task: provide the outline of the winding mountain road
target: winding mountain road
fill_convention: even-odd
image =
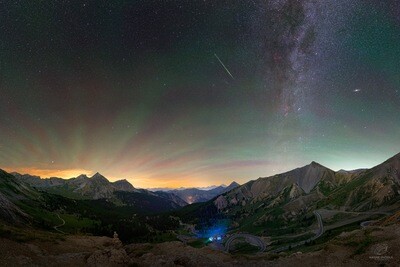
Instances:
[[[324,232],[324,226],[322,221],[322,217],[320,213],[317,211],[312,212],[314,213],[314,214],[317,218],[319,226],[319,229],[316,235],[316,236],[313,237],[309,239],[311,241],[316,239],[320,237]]]
[[[63,234],[64,234],[66,233],[62,231],[57,228],[61,227],[65,225],[65,220],[61,218],[59,214],[56,214],[58,217],[62,222],[62,224],[52,227],[57,231]]]

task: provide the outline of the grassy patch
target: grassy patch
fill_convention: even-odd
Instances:
[[[3,224],[0,224],[0,237],[6,238],[14,241],[23,243],[26,242],[34,240],[43,241],[48,241],[55,242],[60,240],[64,240],[64,237],[62,235],[44,231],[36,230],[30,228],[26,229],[18,228],[11,226]]]
[[[60,220],[56,214],[52,212],[50,212],[41,207],[28,205],[22,202],[21,202],[17,204],[21,209],[34,218],[35,222],[39,224],[42,227],[46,229],[51,229],[53,226],[61,224]]]
[[[46,192],[53,194],[59,195],[72,199],[83,199],[85,198],[76,193],[74,193],[72,188],[70,188],[66,185],[62,186],[58,186],[46,188]]]
[[[73,233],[86,232],[85,229],[89,229],[99,222],[97,221],[86,218],[84,218],[71,214],[60,214],[60,217],[65,220],[65,225],[59,227],[60,230],[66,232]],[[57,217],[58,221],[57,225],[59,225],[63,222]]]

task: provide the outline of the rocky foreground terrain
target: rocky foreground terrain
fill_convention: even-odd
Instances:
[[[296,249],[289,253],[273,254],[266,253],[249,255],[232,255],[224,252],[212,250],[210,247],[194,248],[186,245],[178,241],[155,244],[136,244],[122,245],[118,238],[83,236],[66,236],[50,240],[34,240],[21,242],[4,238],[0,238],[0,266],[148,266],[383,266],[400,266],[400,257],[398,252],[400,248],[400,224],[397,218],[391,218],[367,227],[363,229],[350,232],[345,232],[320,247],[306,248],[310,251],[301,252]]]

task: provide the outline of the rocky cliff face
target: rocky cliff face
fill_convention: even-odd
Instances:
[[[12,202],[9,200],[7,196],[0,192],[0,218],[5,221],[14,224],[16,224],[29,220],[29,216],[24,212],[17,206]]]
[[[16,224],[29,221],[30,217],[15,204],[15,203],[26,200],[35,200],[39,198],[39,193],[32,188],[28,185],[20,182],[12,175],[0,169],[0,219],[11,223]]]
[[[227,207],[228,203],[225,197],[223,196],[219,196],[214,202],[214,203],[218,210],[222,210]]]

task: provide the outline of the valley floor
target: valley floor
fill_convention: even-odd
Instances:
[[[106,237],[80,236],[67,236],[50,240],[28,240],[18,241],[0,237],[0,266],[336,266],[378,266],[383,264],[387,266],[400,266],[400,257],[398,252],[400,248],[400,224],[396,223],[388,226],[373,226],[350,232],[345,232],[324,244],[317,247],[294,248],[291,252],[276,254],[262,253],[250,255],[233,255],[206,247],[200,248],[194,248],[178,241],[155,244],[131,244],[123,246],[118,239]]]

